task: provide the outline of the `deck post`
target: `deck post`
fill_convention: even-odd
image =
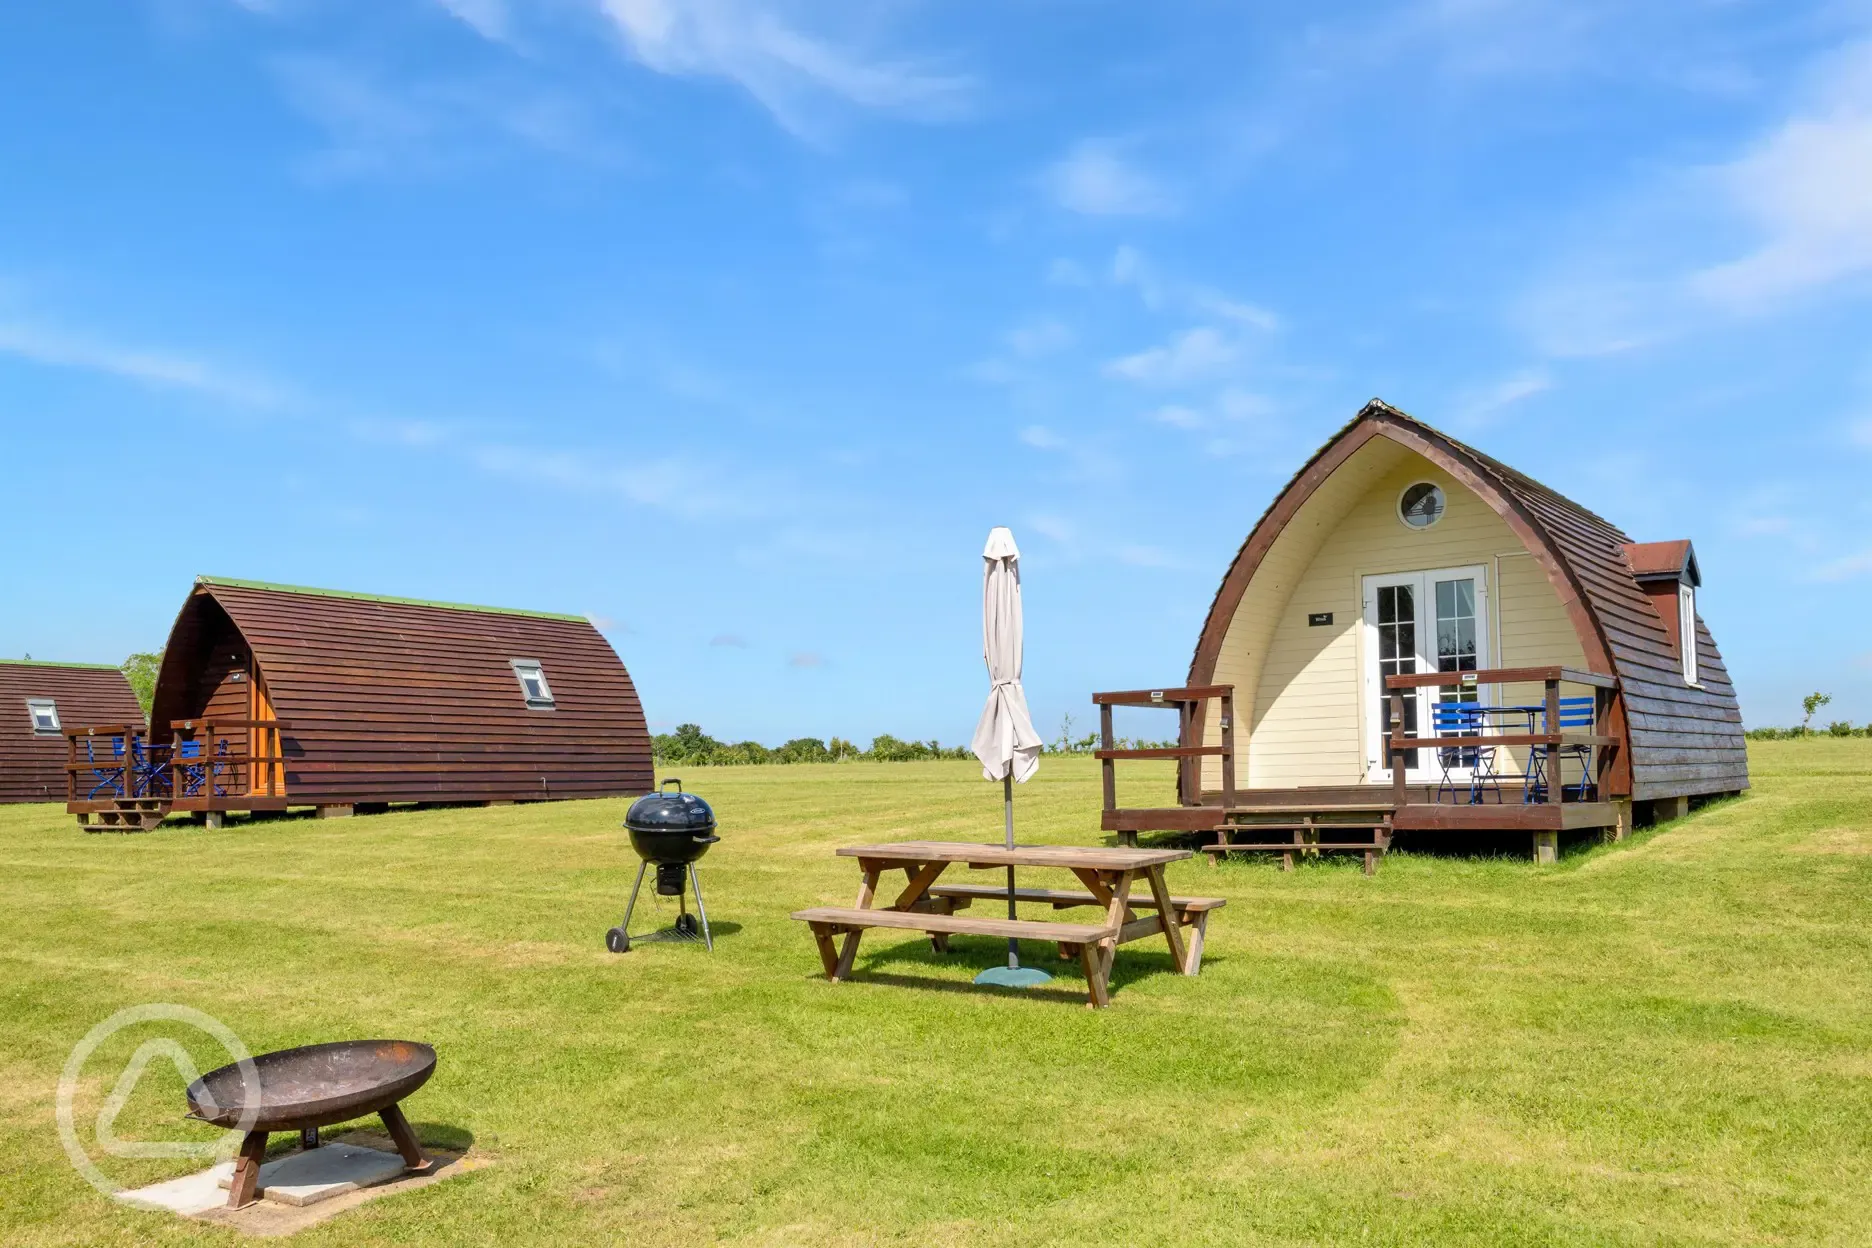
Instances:
[[[223,826],[223,812],[218,810],[206,810],[204,814],[204,827],[209,830],[220,830]]]
[[[1554,831],[1538,831],[1533,834],[1535,861],[1540,864],[1552,864],[1557,862],[1557,843],[1558,833]]]
[[[1101,760],[1103,801],[1105,811],[1117,810],[1115,787],[1115,760],[1108,757]],[[1111,704],[1100,704],[1101,749],[1108,751],[1114,749],[1113,730],[1113,710]]]
[[[331,804],[317,806],[317,817],[321,819],[347,817],[354,815],[354,806],[350,804]]]
[[[1232,691],[1222,695],[1220,702],[1221,724],[1221,743],[1225,752],[1222,757],[1223,804],[1225,811],[1236,803],[1235,736],[1233,699]]]
[[[1564,788],[1559,747],[1560,720],[1559,713],[1559,679],[1550,675],[1545,682],[1545,725],[1548,742],[1545,747],[1548,778],[1545,800],[1546,804],[1558,804],[1562,800]],[[1536,834],[1536,857],[1543,861],[1553,861],[1552,857],[1540,859],[1540,834]]]
[[[1406,799],[1406,766],[1404,762],[1404,752],[1400,747],[1405,724],[1404,701],[1404,690],[1394,688],[1390,693],[1388,717],[1390,721],[1386,735],[1387,760],[1392,774],[1393,801],[1397,807],[1403,807]]]

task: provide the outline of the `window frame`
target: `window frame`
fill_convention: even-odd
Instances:
[[[1678,592],[1678,622],[1679,644],[1682,672],[1686,684],[1693,687],[1700,687],[1700,679],[1695,599],[1697,587],[1687,579],[1679,581]]]
[[[1396,497],[1393,512],[1395,519],[1410,532],[1419,533],[1425,532],[1437,526],[1447,513],[1449,498],[1448,490],[1440,483],[1433,480],[1420,478],[1411,481],[1401,489]],[[1419,486],[1427,486],[1435,492],[1439,500],[1439,506],[1434,518],[1424,525],[1413,525],[1406,515],[1404,500],[1406,495]]]
[[[541,661],[534,659],[517,659],[510,659],[510,667],[516,678],[528,710],[556,710],[556,701]],[[528,687],[529,676],[536,681],[540,691],[537,697]]]
[[[55,699],[42,697],[29,697],[24,700],[27,707],[34,736],[59,736],[63,734],[62,721],[57,708]],[[41,727],[39,711],[42,709],[50,713],[50,727]]]

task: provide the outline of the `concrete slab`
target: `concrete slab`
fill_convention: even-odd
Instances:
[[[187,1216],[225,1205],[234,1165],[231,1160],[196,1174],[157,1183],[143,1188],[118,1193],[116,1199],[137,1207],[167,1211]]]
[[[384,1182],[402,1175],[406,1169],[400,1156],[349,1143],[330,1143],[310,1151],[297,1151],[260,1166],[258,1195],[261,1199],[291,1206],[309,1205]],[[232,1167],[218,1185],[224,1192],[231,1184]]]

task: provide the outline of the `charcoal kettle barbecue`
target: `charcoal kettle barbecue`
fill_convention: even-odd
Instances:
[[[711,952],[712,938],[694,865],[719,839],[715,817],[709,804],[697,795],[682,791],[680,778],[666,778],[657,791],[637,799],[628,810],[624,821],[633,848],[642,860],[632,889],[623,922],[606,933],[607,948],[616,954],[630,951],[629,922],[647,869],[656,865],[655,893],[677,898],[679,911],[674,930],[682,937],[693,938],[698,932],[697,917],[689,914],[684,903],[685,883],[694,891],[700,923],[700,935]]]

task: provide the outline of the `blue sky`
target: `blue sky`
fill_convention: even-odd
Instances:
[[[620,0],[68,0],[0,11],[0,400],[15,518],[0,561],[0,654],[107,661],[159,643],[196,572],[592,614],[626,659],[659,726],[695,719],[717,736],[967,736],[981,703],[978,548],[991,524],[1012,525],[1025,552],[1029,698],[1047,736],[1066,712],[1089,724],[1089,691],[1180,680],[1211,593],[1258,513],[1307,454],[1375,394],[1527,470],[1647,540],[1692,536],[1706,577],[1702,601],[1755,724],[1795,722],[1802,692],[1833,692],[1832,714],[1872,720],[1872,5],[1449,0],[1390,4]]]

